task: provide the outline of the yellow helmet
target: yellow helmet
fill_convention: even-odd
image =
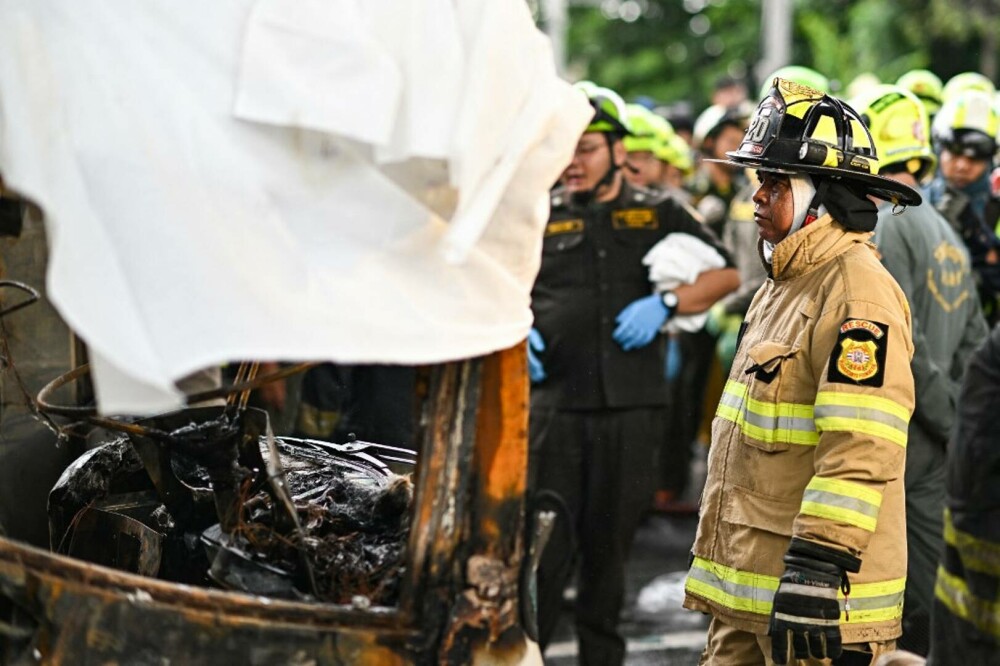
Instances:
[[[900,86],[884,84],[870,89],[850,101],[852,105],[858,112],[871,132],[879,158],[880,172],[884,172],[887,167],[902,167],[922,182],[933,175],[937,160],[930,146],[928,113],[924,105],[914,94]]]
[[[934,115],[940,110],[943,100],[943,83],[937,75],[927,69],[915,69],[904,74],[897,80],[896,85],[912,92],[925,106],[929,115]]]
[[[877,149],[870,133],[857,112],[840,100],[817,90],[778,78],[755,112],[739,149],[726,153],[730,164],[788,174],[801,173],[849,182],[882,199],[906,205],[918,205],[921,201],[920,193],[904,184],[878,175],[878,160]]]
[[[958,74],[952,77],[944,86],[942,94],[943,100],[946,101],[961,92],[968,90],[977,90],[992,95],[995,91],[995,87],[991,80],[985,76],[977,72],[968,71]]]
[[[665,119],[639,104],[628,104],[626,108],[627,116],[627,123],[632,135],[624,137],[624,144],[627,152],[651,152],[658,158],[668,140],[674,133],[672,125]]]
[[[674,132],[665,144],[657,157],[661,160],[677,168],[685,175],[691,175],[694,171],[694,161],[689,144],[679,135]]]

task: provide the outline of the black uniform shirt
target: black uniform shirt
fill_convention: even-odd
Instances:
[[[541,357],[548,379],[532,387],[532,405],[583,410],[665,405],[668,399],[663,367],[663,339],[659,337],[644,348],[625,352],[612,338],[616,316],[630,303],[653,292],[642,257],[669,233],[687,233],[716,248],[731,268],[732,260],[714,235],[675,199],[624,184],[620,194],[614,201],[575,208],[561,190],[553,192],[551,217],[544,234],[542,266],[532,292],[535,325],[547,344]]]

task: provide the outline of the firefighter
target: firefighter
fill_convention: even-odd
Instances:
[[[944,540],[946,544],[937,575],[929,664],[944,666],[951,664],[984,665],[997,663],[1000,647],[997,592],[1000,588],[1000,462],[1000,452],[996,440],[1000,427],[1000,326],[996,326],[986,342],[973,356],[968,367],[958,403],[957,426],[948,451]]]
[[[1000,200],[991,192],[990,173],[997,148],[996,138],[1000,123],[1000,117],[994,107],[992,95],[971,88],[947,97],[932,126],[932,138],[940,159],[939,174],[929,187],[928,198],[960,235],[969,251],[982,305],[989,322],[995,322],[1000,315],[996,304],[1000,292],[1000,240],[995,231],[1000,215]]]
[[[538,493],[561,495],[569,515],[558,522],[542,557],[538,573],[539,643],[545,648],[557,623],[564,590],[579,552],[580,570],[575,616],[582,664],[622,664],[626,645],[617,628],[624,597],[624,566],[639,518],[650,502],[656,479],[657,452],[666,436],[667,387],[663,374],[662,326],[673,316],[701,312],[738,285],[738,275],[720,244],[675,200],[631,187],[621,176],[627,154],[621,140],[627,133],[623,103],[613,91],[589,86],[585,90],[596,112],[553,194],[550,220],[545,230],[541,268],[532,293],[535,326],[529,337],[529,369],[532,379],[530,427],[530,487]],[[719,258],[720,268],[701,272],[695,281],[661,293],[655,290],[643,260],[668,234]]]
[[[921,196],[908,186],[876,175],[878,164],[870,136],[857,114],[837,98],[782,79],[778,79],[756,110],[740,148],[727,156],[733,164],[757,169],[761,185],[754,196],[761,257],[769,276],[750,306],[729,378],[713,424],[708,473],[686,587],[685,607],[713,615],[702,664],[828,663],[847,647],[865,663],[890,648],[899,635],[906,567],[903,473],[908,424],[914,401],[910,361],[913,351],[907,300],[868,242],[878,214],[869,194],[901,206],[919,204]]]
[[[908,208],[896,215],[889,203],[881,202],[874,241],[882,256],[882,263],[899,284],[911,307],[913,319],[912,334],[915,352],[911,365],[917,400],[910,423],[904,481],[905,490],[908,563],[901,648],[926,656],[929,647],[930,621],[937,564],[942,548],[942,512],[945,488],[944,470],[946,446],[955,418],[957,390],[969,358],[989,333],[978,302],[970,258],[962,241],[946,221],[929,205]],[[880,158],[880,174],[915,188],[929,181],[937,162],[929,143],[929,123],[926,110],[918,98],[900,87],[885,85],[871,91],[852,102],[870,128]]]

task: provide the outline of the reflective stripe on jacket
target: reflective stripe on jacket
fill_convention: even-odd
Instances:
[[[826,215],[775,246],[771,275],[753,300],[742,339],[713,424],[708,473],[685,602],[687,607],[712,613],[738,629],[766,634],[774,590],[784,569],[783,558],[792,536],[846,552],[863,560],[859,574],[851,574],[850,598],[841,597],[843,642],[887,641],[899,635],[906,567],[903,475],[908,426],[915,399],[910,363],[913,352],[908,305],[897,284],[879,262],[866,233],[848,232]]]
[[[1000,449],[997,445],[997,434],[1000,430],[1000,325],[997,325],[980,349],[971,356],[958,402],[957,427],[949,444],[947,467],[947,508],[944,515],[944,549],[937,573],[930,659],[935,664],[993,664],[1000,653],[1000,504]]]
[[[950,511],[946,510],[944,536],[946,548],[943,560],[939,567],[934,597],[952,614],[970,624],[994,642],[1000,641],[1000,602],[996,598],[996,591],[1000,586],[1000,543],[976,537],[956,529]]]

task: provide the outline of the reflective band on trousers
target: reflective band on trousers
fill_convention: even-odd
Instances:
[[[972,594],[964,580],[951,574],[942,566],[939,567],[935,589],[935,596],[951,613],[971,624],[981,631],[996,638],[1000,638],[1000,603],[987,601]]]
[[[800,509],[801,513],[844,523],[874,532],[876,528],[878,515],[882,497],[880,492],[854,482],[837,479],[814,476],[806,487]]]
[[[777,577],[741,571],[696,556],[689,571],[685,586],[687,592],[732,610],[757,614],[767,617],[771,612],[774,594],[780,584]],[[844,598],[842,593],[838,593],[841,609],[841,623],[853,624],[888,621],[901,619],[905,578],[875,583],[851,583],[849,620],[844,608]]]
[[[855,394],[836,391],[819,391],[816,396],[815,405],[782,402],[772,403],[748,397],[749,385],[729,379],[726,385],[716,415],[736,424],[747,437],[769,443],[785,443],[801,445],[818,445],[820,432],[855,432],[881,438],[905,447],[908,433],[909,411],[894,401],[868,394]]]
[[[778,442],[805,445],[817,445],[819,439],[813,419],[813,406],[806,404],[784,403],[769,403],[748,398],[748,385],[730,379],[726,385],[717,410],[717,415],[736,424],[747,437],[770,443]]]
[[[873,395],[828,391],[821,391],[817,393],[815,405],[815,424],[818,431],[840,431],[857,432],[881,438],[906,447],[910,414],[906,408],[891,400]]]
[[[944,539],[947,544],[955,548],[960,555],[963,567],[994,576],[1000,576],[1000,543],[993,542],[975,537],[954,527],[952,516],[949,509],[945,509],[944,518]]]

